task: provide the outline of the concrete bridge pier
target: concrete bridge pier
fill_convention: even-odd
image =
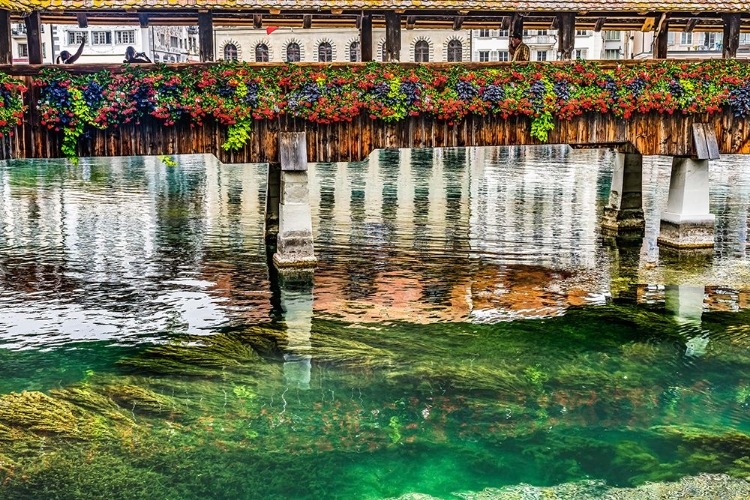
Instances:
[[[638,153],[627,153],[617,151],[616,156],[608,205],[605,207],[602,222],[602,228],[606,231],[619,235],[626,234],[637,236],[642,235],[644,227],[644,215],[642,205],[642,155]]]
[[[665,306],[667,311],[671,313],[681,328],[681,332],[686,337],[685,348],[685,355],[689,357],[700,357],[705,353],[709,340],[709,333],[701,327],[705,291],[703,287],[688,285],[675,285],[665,287]]]
[[[657,241],[661,245],[678,249],[711,249],[714,245],[714,215],[709,213],[709,161],[705,159],[696,159],[684,157],[674,157],[672,167],[667,207],[661,216],[660,233]]]
[[[311,374],[311,357],[308,353],[311,348],[311,338],[313,311],[313,299],[314,277],[312,272],[306,273],[294,273],[290,275],[280,274],[279,278],[280,300],[283,320],[286,326],[287,343],[283,358],[283,369],[285,381],[288,386],[306,390],[310,388]]]
[[[282,272],[286,269],[306,269],[313,268],[317,262],[314,252],[311,210],[309,199],[306,138],[305,132],[280,132],[280,168],[278,172],[278,180],[270,178],[275,169],[269,168],[269,207],[267,207],[267,222],[274,217],[273,211],[275,188],[272,184],[278,184],[278,233],[276,237],[276,252],[273,256],[273,264]]]

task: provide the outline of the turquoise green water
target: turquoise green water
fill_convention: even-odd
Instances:
[[[727,157],[711,168],[711,207],[717,218],[717,245],[711,256],[667,255],[655,245],[659,214],[667,200],[669,165],[668,159],[648,159],[644,168],[645,237],[619,243],[599,234],[614,156],[609,152],[546,147],[379,152],[363,163],[311,165],[310,190],[318,267],[313,276],[283,279],[270,269],[264,240],[265,166],[219,164],[207,157],[184,157],[172,168],[152,158],[82,160],[79,166],[40,161],[0,164],[0,472],[0,498],[204,499],[269,498],[382,499],[417,493],[443,498],[523,483],[549,486],[590,479],[627,487],[710,472],[750,476],[750,288],[747,240],[750,162],[740,157]]]

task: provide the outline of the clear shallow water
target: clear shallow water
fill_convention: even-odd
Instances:
[[[317,164],[309,172],[318,268],[312,281],[281,279],[268,269],[264,239],[265,165],[221,165],[207,157],[183,157],[171,168],[154,158],[83,159],[78,167],[55,161],[14,162],[0,166],[0,370],[0,498],[389,498],[415,491],[440,497],[525,482],[543,486],[592,478],[625,487],[710,471],[750,475],[750,381],[747,216],[750,203],[750,159],[729,156],[711,166],[711,209],[717,216],[717,244],[712,256],[695,258],[662,254],[656,245],[659,213],[666,204],[670,159],[648,158],[644,170],[645,238],[620,245],[600,235],[601,210],[607,199],[613,152],[544,148],[384,151],[359,164]]]

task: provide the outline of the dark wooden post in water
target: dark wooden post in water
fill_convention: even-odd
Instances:
[[[200,57],[202,62],[213,61],[214,59],[214,48],[213,27],[212,14],[209,12],[200,12],[198,15],[199,35]]]
[[[0,64],[12,64],[12,49],[11,26],[11,21],[10,12],[6,10],[0,10]]]
[[[667,59],[669,24],[669,20],[666,14],[663,14],[656,29],[656,37],[654,41],[653,58],[656,59]]]
[[[740,14],[727,14],[722,16],[724,23],[723,50],[723,58],[735,58],[736,56],[739,43],[741,16]]]
[[[392,11],[385,12],[386,28],[386,38],[385,42],[386,50],[386,62],[400,62],[401,38],[401,15]]]
[[[558,27],[559,45],[560,59],[566,61],[571,60],[574,49],[575,41],[575,13],[561,13],[557,15]]]
[[[279,228],[277,238],[277,251],[273,257],[274,264],[279,271],[287,268],[306,269],[314,267],[316,260],[314,253],[307,167],[307,144],[305,132],[279,132],[279,152],[281,176],[278,211],[279,215]]]
[[[361,61],[366,62],[373,61],[373,45],[372,22],[372,14],[368,12],[362,12],[361,18],[360,39]]]
[[[39,11],[32,11],[25,19],[25,24],[27,32],[28,54],[29,64],[42,64],[43,58],[41,36],[41,24]]]

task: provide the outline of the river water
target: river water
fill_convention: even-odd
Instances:
[[[401,498],[510,498],[517,486],[587,485],[604,495],[607,487],[633,487],[707,473],[750,477],[750,257],[747,238],[750,201],[750,158],[727,156],[710,165],[711,212],[717,215],[715,251],[700,255],[675,254],[657,247],[659,215],[666,205],[671,159],[644,158],[645,236],[618,240],[600,233],[601,216],[608,197],[614,152],[541,147],[377,151],[362,163],[309,165],[312,218],[318,264],[313,276],[279,276],[270,267],[264,236],[266,165],[222,165],[210,156],[182,156],[171,166],[156,158],[83,158],[77,166],[60,160],[0,162],[0,480],[0,498],[213,499],[262,498],[368,499]]]

